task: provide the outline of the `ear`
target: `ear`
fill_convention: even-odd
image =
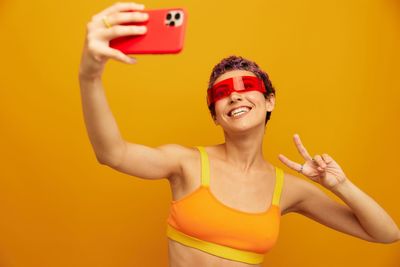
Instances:
[[[273,110],[275,106],[275,95],[272,93],[271,92],[265,100],[267,112],[268,110],[269,112],[273,111]]]

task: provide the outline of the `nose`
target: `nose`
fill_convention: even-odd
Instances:
[[[230,95],[230,103],[231,103],[242,100],[242,96],[238,93],[236,92],[232,92]]]

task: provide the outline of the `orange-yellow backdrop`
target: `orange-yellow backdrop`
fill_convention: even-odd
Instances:
[[[205,102],[205,90],[211,68],[223,57],[233,54],[241,55],[254,60],[268,72],[277,90],[277,104],[265,134],[264,151],[268,160],[290,172],[276,157],[280,152],[297,161],[302,160],[292,141],[293,133],[298,133],[311,154],[328,152],[336,159],[353,182],[378,202],[400,224],[398,158],[400,147],[399,109],[400,91],[399,71],[400,61],[400,5],[396,0],[340,1],[149,1],[145,2],[147,9],[185,6],[190,14],[184,51],[180,55],[138,56],[138,64],[131,66],[114,61],[108,63],[104,76],[104,83],[109,103],[124,138],[128,141],[153,146],[169,143],[177,143],[189,146],[214,144],[223,141],[222,131],[212,123]],[[0,114],[1,118],[0,243],[0,267],[167,266],[168,258],[165,225],[171,198],[170,188],[166,179],[149,181],[119,173],[97,162],[84,127],[78,83],[78,69],[86,25],[92,15],[111,5],[113,1],[43,1],[2,0],[0,4],[1,45]],[[282,267],[293,266],[359,266],[394,267],[400,265],[400,243],[392,244],[371,243],[333,230],[300,215],[293,213],[283,217],[279,241],[276,246],[267,256],[264,266]],[[340,201],[335,195],[322,188],[331,197]]]

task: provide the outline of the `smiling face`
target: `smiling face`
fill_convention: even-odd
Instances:
[[[265,98],[270,98],[270,94],[274,97],[270,100],[274,102],[275,96],[275,89],[272,84],[267,73],[263,70],[260,67],[256,62],[240,56],[232,55],[222,59],[222,60],[213,67],[208,83],[207,99],[206,99],[208,108],[210,112],[211,116],[214,120],[216,119],[215,106],[215,102],[221,98],[221,96],[226,96],[237,86],[233,86],[232,81],[234,79],[222,81],[223,84],[227,84],[228,88],[230,88],[228,92],[223,90],[222,89],[222,93],[216,88],[212,89],[216,83],[217,79],[219,81],[230,75],[223,75],[229,72],[236,70],[240,70],[247,71],[248,75],[254,75],[260,79],[261,79],[263,84],[266,91],[264,94]],[[269,110],[266,115],[264,126],[269,121],[271,116],[271,112]],[[213,92],[209,93],[210,89]]]
[[[260,91],[247,91],[243,92],[237,91],[233,91],[229,96],[222,98],[215,102],[215,115],[214,120],[217,125],[221,125],[223,128],[232,126],[235,127],[241,127],[258,125],[260,123],[264,124],[267,111],[272,111],[274,107],[275,99],[272,93],[269,96],[267,100]],[[245,70],[232,70],[224,73],[215,80],[214,85],[223,80],[235,77],[244,76],[258,77],[253,73]]]

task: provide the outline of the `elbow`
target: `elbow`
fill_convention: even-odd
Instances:
[[[117,167],[122,161],[124,159],[123,157],[125,153],[126,149],[124,148],[114,153],[110,153],[96,154],[96,156],[97,162],[101,164],[101,165],[105,165],[110,167],[113,168]]]
[[[115,163],[111,160],[109,158],[99,157],[96,156],[97,162],[102,165],[105,165],[111,167],[115,167]]]
[[[376,243],[389,244],[395,243],[399,241],[399,239],[388,239],[390,240],[386,240],[379,242]]]
[[[97,158],[97,162],[102,165],[109,165],[107,162],[99,158]]]
[[[108,165],[106,166],[110,165],[110,158],[108,158],[104,156],[102,156],[98,154],[96,154],[96,159],[99,164],[104,165]]]
[[[375,242],[379,243],[388,244],[395,243],[399,241],[400,241],[400,231],[398,231],[395,235],[390,238],[383,239],[379,239]]]
[[[400,230],[398,230],[392,241],[388,243],[395,243],[399,241],[400,241]]]

